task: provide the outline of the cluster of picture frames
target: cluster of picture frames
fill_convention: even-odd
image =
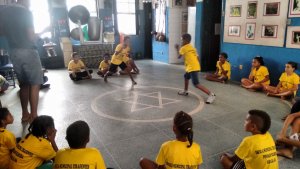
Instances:
[[[263,16],[279,16],[280,14],[280,2],[271,2],[269,3],[264,3],[264,7]],[[277,38],[278,25],[262,25],[261,37],[264,38]],[[300,17],[300,0],[291,0],[290,3],[289,17]],[[256,19],[257,17],[257,5],[258,1],[249,1],[248,4],[247,14],[246,18],[249,19]],[[245,39],[248,40],[253,40],[255,39],[255,35],[256,23],[254,22],[250,22],[246,23],[246,28]],[[300,46],[300,29],[294,29],[300,27],[294,27],[293,30],[295,31],[287,31],[291,33],[291,38],[287,38],[290,39],[292,44],[296,44]],[[242,6],[240,5],[233,5],[231,6],[230,7],[230,12],[229,16],[232,17],[241,17],[242,13]],[[228,30],[228,36],[240,36],[241,29],[241,25],[229,25]]]

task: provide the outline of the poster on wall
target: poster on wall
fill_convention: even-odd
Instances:
[[[224,42],[233,43],[250,44],[268,46],[272,46],[283,47],[285,41],[287,13],[288,13],[289,1],[285,0],[226,0],[225,11],[224,32]],[[239,28],[235,27],[234,26],[238,25],[239,25]]]
[[[257,1],[250,1],[248,2],[247,15],[247,19],[256,19],[257,15]]]
[[[254,40],[255,39],[255,35],[256,23],[246,23],[246,30],[245,39],[248,40]]]
[[[286,46],[288,48],[296,48],[300,49],[300,26],[289,26],[287,31]]]
[[[300,0],[290,0],[290,5],[289,9],[290,9],[289,13],[289,17],[300,17]]]

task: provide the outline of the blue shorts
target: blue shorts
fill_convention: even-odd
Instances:
[[[193,85],[198,85],[199,84],[198,73],[200,71],[193,71],[191,72],[187,72],[184,74],[184,78],[187,80],[193,79],[192,80]]]
[[[10,56],[14,69],[15,73],[17,74],[17,78],[20,84],[29,85],[38,85],[43,84],[43,75],[41,63],[37,50],[33,49],[13,49]]]

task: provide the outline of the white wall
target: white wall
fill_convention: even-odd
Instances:
[[[196,7],[188,7],[188,32],[191,36],[192,38],[191,43],[195,48],[195,32],[196,28],[195,30],[196,26]]]

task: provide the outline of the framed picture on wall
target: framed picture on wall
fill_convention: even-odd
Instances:
[[[242,7],[241,5],[232,5],[234,6],[230,6],[230,17],[241,17]]]
[[[287,30],[286,45],[287,48],[296,48],[300,49],[300,26],[289,26]]]
[[[290,4],[289,11],[290,9],[289,13],[289,17],[300,17],[300,0],[290,0]]]
[[[277,38],[278,26],[279,25],[262,25],[262,38]]]
[[[173,6],[177,7],[175,6],[180,7],[183,5],[183,0],[173,0]]]
[[[300,48],[300,30],[298,31],[292,31],[292,39],[291,43],[295,45],[299,45]]]
[[[264,11],[263,15],[266,16],[279,16],[280,12],[280,2],[275,2],[273,3],[265,3],[264,6]]]
[[[256,19],[257,15],[257,1],[250,1],[248,2],[247,13],[247,19]]]
[[[255,38],[256,23],[246,23],[246,28],[245,39],[248,40],[254,40]]]
[[[228,28],[228,36],[235,36],[239,37],[240,36],[240,32],[241,26],[239,25],[230,25]]]

